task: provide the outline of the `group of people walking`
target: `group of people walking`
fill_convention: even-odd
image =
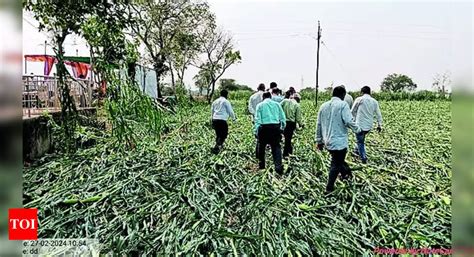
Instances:
[[[378,102],[372,97],[370,87],[364,86],[361,90],[361,96],[353,100],[351,96],[347,94],[343,85],[333,88],[331,99],[321,105],[318,113],[315,142],[318,150],[327,149],[331,156],[331,163],[326,190],[327,194],[333,191],[336,179],[340,175],[341,179],[349,179],[352,175],[351,170],[345,160],[348,150],[348,129],[352,130],[356,137],[356,144],[353,154],[358,156],[363,164],[367,163],[367,155],[365,149],[365,137],[371,131],[375,118],[377,122],[377,131],[381,132],[382,124],[382,118]],[[265,151],[268,145],[270,146],[276,173],[283,174],[282,158],[293,154],[292,138],[297,128],[304,128],[300,104],[301,96],[291,87],[282,97],[282,92],[274,81],[267,90],[263,83],[258,86],[257,91],[250,98],[248,102],[248,108],[253,124],[253,130],[256,140],[256,156],[258,160],[260,169],[265,169]],[[216,133],[216,142],[212,151],[217,154],[222,148],[228,133],[227,119],[231,118],[235,121],[236,117],[228,98],[228,90],[221,90],[219,98],[212,103],[211,110],[212,125]],[[283,155],[281,147],[282,135],[284,139]]]

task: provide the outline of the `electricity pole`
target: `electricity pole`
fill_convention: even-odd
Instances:
[[[318,95],[319,82],[318,80],[319,62],[319,53],[320,43],[321,33],[320,22],[318,19],[318,29],[317,46],[317,57],[316,74],[316,79],[315,96],[315,104],[317,107]]]

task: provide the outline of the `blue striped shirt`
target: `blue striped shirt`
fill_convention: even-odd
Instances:
[[[318,115],[317,120],[316,139],[316,143],[325,145],[328,150],[340,150],[348,148],[348,127],[352,129],[356,133],[360,132],[360,128],[355,124],[348,104],[344,101],[337,97],[332,97],[330,101],[328,101],[321,105]]]

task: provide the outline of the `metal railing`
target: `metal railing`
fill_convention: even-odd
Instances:
[[[23,78],[22,104],[23,110],[23,116],[31,117],[32,116],[40,115],[46,111],[49,112],[61,111],[61,107],[60,103],[61,93],[58,87],[58,78],[53,76],[31,75],[24,75]],[[77,108],[86,108],[92,106],[92,92],[96,85],[89,80],[85,79],[68,79],[64,82],[69,85],[70,93],[73,98]]]

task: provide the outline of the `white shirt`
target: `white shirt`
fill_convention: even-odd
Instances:
[[[318,113],[316,135],[316,142],[319,144],[324,143],[328,150],[340,150],[348,148],[348,127],[352,129],[356,133],[360,132],[360,129],[353,120],[348,104],[337,97],[332,97],[331,100],[322,104]]]
[[[263,97],[262,96],[264,92],[262,91],[258,91],[255,93],[249,98],[248,107],[249,112],[253,115],[252,116],[254,115],[256,110],[256,106],[261,102],[263,101]]]
[[[346,93],[344,100],[344,101],[348,103],[350,109],[352,108],[353,104],[353,99],[351,95]]]
[[[221,96],[221,97],[217,98],[212,104],[211,109],[211,119],[220,120],[227,120],[229,116],[230,117],[234,120],[236,119],[233,109],[229,101],[225,98]]]
[[[352,114],[354,117],[357,125],[364,131],[369,131],[372,129],[374,121],[374,117],[378,118],[377,119],[378,126],[382,127],[382,117],[378,102],[368,94],[364,94],[363,96],[356,98],[356,99],[352,108]]]

